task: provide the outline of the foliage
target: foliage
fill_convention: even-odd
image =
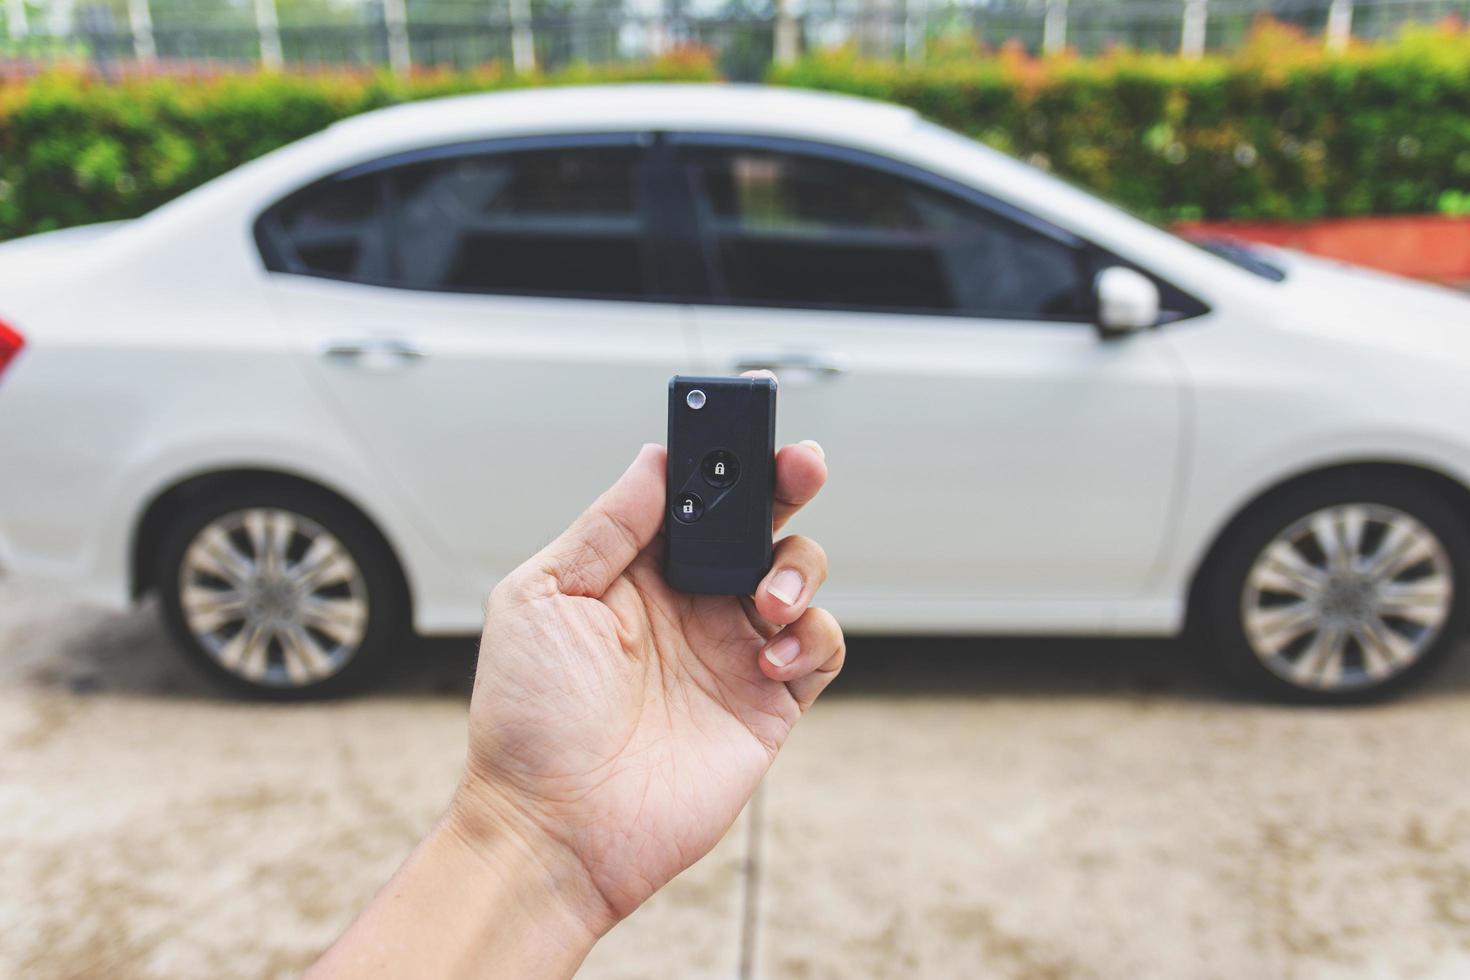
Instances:
[[[1309,218],[1380,213],[1470,213],[1470,33],[1451,24],[1411,30],[1390,43],[1356,44],[1337,54],[1283,26],[1265,23],[1236,56],[1193,59],[1120,51],[1090,59],[1062,56],[1035,59],[1012,47],[990,52],[941,38],[921,65],[865,61],[850,52],[824,53],[771,72],[771,82],[893,100],[1155,218]],[[531,85],[646,80],[704,80],[717,75],[709,55],[688,49],[653,62],[612,67],[576,67],[548,75],[517,76],[495,65],[470,73],[422,72],[405,79],[367,73],[221,75],[207,78],[141,77],[110,84],[73,71],[0,85],[0,238],[94,221],[135,216],[244,162],[352,114],[418,98]]]
[[[847,52],[821,54],[770,74],[771,82],[845,92],[907,104],[938,122],[1041,166],[1137,211],[1158,219],[1217,218],[1311,219],[1323,216],[1427,212],[1464,213],[1470,189],[1470,32],[1452,23],[1411,29],[1392,42],[1354,45],[1337,55],[1282,24],[1260,22],[1244,48],[1234,56],[1196,59],[1118,51],[1087,60],[1068,55],[1038,59],[1007,48],[989,56],[942,48],[920,65],[866,62]]]
[[[473,73],[423,72],[401,80],[385,74],[286,75],[266,73],[189,79],[159,75],[106,83],[77,72],[48,74],[23,82],[0,84],[0,239],[79,224],[136,216],[246,161],[319,130],[347,116],[396,103],[444,95],[536,85],[653,80],[701,80],[716,77],[710,59],[699,51],[680,51],[653,62],[601,68],[576,67],[551,75],[515,75],[495,65]]]

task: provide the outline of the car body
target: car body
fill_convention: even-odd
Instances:
[[[820,441],[834,480],[796,527],[825,544],[833,572],[821,598],[850,631],[1166,635],[1184,629],[1199,574],[1231,525],[1272,493],[1315,475],[1368,466],[1433,483],[1458,506],[1470,503],[1470,302],[1452,292],[1277,251],[1253,271],[1176,238],[1046,174],[927,123],[907,109],[842,96],[728,85],[633,85],[467,96],[373,111],[254,161],[130,223],[41,235],[0,246],[0,315],[26,342],[0,382],[0,566],[121,609],[152,585],[148,559],[173,493],[193,481],[271,474],[322,489],[376,528],[398,568],[413,627],[425,635],[478,629],[485,592],[575,515],[645,442],[662,440],[667,378],[771,367],[780,377],[779,438]],[[1157,326],[1114,334],[1097,329],[1091,277],[1113,265],[1143,272],[1164,299]],[[787,175],[819,241],[812,252],[761,192]],[[837,212],[864,208],[873,218],[855,230]],[[522,188],[507,206],[494,197],[507,180]]]

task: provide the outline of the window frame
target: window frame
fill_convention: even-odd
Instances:
[[[1171,293],[1183,299],[1184,308],[1167,323],[1202,315],[1210,309],[1201,301],[1149,271],[1080,236],[975,187],[882,154],[815,140],[745,133],[683,131],[664,135],[673,172],[667,186],[678,199],[677,206],[688,211],[687,227],[693,230],[689,245],[703,257],[702,288],[687,294],[689,304],[733,308],[844,312],[885,315],[1086,326],[1096,329],[1096,312],[1042,317],[1020,317],[959,310],[925,310],[855,304],[807,303],[737,299],[719,293],[723,287],[713,227],[715,223],[699,181],[698,168],[690,153],[708,150],[745,150],[813,157],[859,167],[911,182],[979,209],[997,221],[1019,227],[1073,250],[1085,289],[1102,269],[1115,264],[1135,269],[1156,282],[1163,293]]]
[[[440,295],[530,297],[577,301],[651,303],[685,302],[673,287],[664,268],[677,243],[670,241],[655,153],[656,135],[643,130],[500,137],[436,144],[398,152],[351,165],[308,182],[276,198],[259,212],[253,224],[253,235],[266,272],[370,287]],[[278,217],[284,209],[330,184],[374,176],[380,207],[381,233],[393,237],[399,221],[395,186],[389,175],[402,168],[456,158],[532,152],[626,147],[634,151],[634,214],[642,226],[638,234],[645,293],[639,296],[532,289],[426,286],[387,279],[380,281],[310,269],[281,247],[288,239]]]
[[[436,144],[401,151],[353,164],[309,181],[277,197],[258,212],[251,228],[262,263],[268,273],[418,293],[466,296],[517,296],[579,301],[678,304],[732,308],[809,310],[990,321],[1019,319],[957,310],[922,310],[854,305],[766,303],[717,296],[718,263],[700,213],[703,193],[695,184],[696,170],[683,155],[685,150],[739,149],[807,155],[863,167],[911,181],[984,210],[999,220],[1015,224],[1077,250],[1085,283],[1108,265],[1131,267],[1153,280],[1165,297],[1174,296],[1182,307],[1160,325],[1207,315],[1210,306],[1156,274],[1072,232],[972,186],[882,154],[815,140],[735,132],[620,130],[495,137]],[[638,297],[547,291],[417,286],[388,281],[377,282],[305,268],[282,253],[277,240],[285,235],[277,219],[278,211],[329,182],[389,173],[398,167],[468,155],[599,147],[628,147],[637,150],[638,184],[634,203],[644,219],[639,248],[643,251],[646,293]],[[383,210],[384,234],[391,234],[394,217],[391,181],[380,178],[376,184]],[[1019,322],[1096,325],[1095,321],[1056,316]]]

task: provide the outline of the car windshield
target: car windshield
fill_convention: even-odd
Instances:
[[[994,155],[1012,166],[1023,169],[1029,178],[1049,181],[1059,194],[1065,194],[1082,208],[1101,208],[1141,223],[1178,241],[1186,243],[1236,267],[1273,282],[1286,280],[1287,270],[1271,261],[1264,252],[1240,240],[1217,236],[1201,236],[1191,237],[1179,234],[1168,227],[1108,201],[1056,174],[1028,164],[955,131],[924,120],[920,125],[925,134],[938,136],[947,142]]]

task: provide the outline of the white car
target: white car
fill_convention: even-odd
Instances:
[[[1457,294],[1282,252],[1211,251],[1185,242],[1055,179],[890,105],[799,91],[736,86],[650,85],[492,93],[396,107],[353,118],[247,165],[133,222],[33,236],[0,249],[0,568],[121,608],[152,591],[181,646],[210,672],[246,690],[285,696],[334,692],[366,678],[399,650],[400,630],[456,634],[479,628],[486,590],[567,523],[648,440],[662,440],[668,377],[770,367],[780,376],[779,436],[821,441],[834,478],[799,526],[827,547],[833,573],[822,600],[852,632],[1167,635],[1192,625],[1226,668],[1277,693],[1331,701],[1383,694],[1421,675],[1450,650],[1470,607],[1470,302]]]

